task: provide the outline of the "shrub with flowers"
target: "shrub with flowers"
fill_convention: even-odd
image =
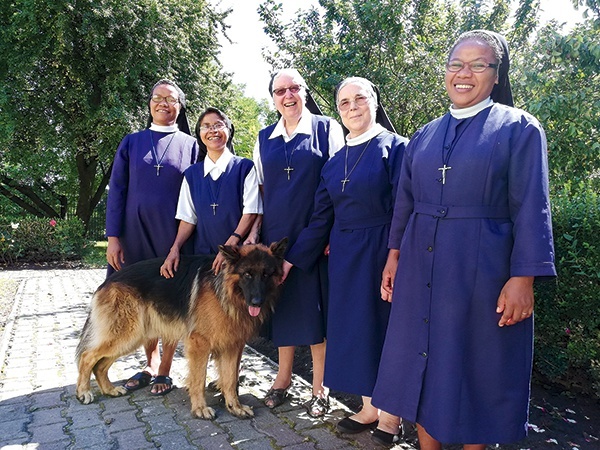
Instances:
[[[54,219],[31,217],[27,217],[15,223],[0,225],[0,263],[11,264],[18,261],[25,262],[35,262],[60,261],[71,259],[78,259],[82,257],[89,247],[89,242],[84,236],[84,226],[78,218],[60,219]]]

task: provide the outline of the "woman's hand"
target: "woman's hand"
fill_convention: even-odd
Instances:
[[[163,277],[168,278],[173,278],[178,268],[180,260],[180,253],[178,248],[171,248],[171,249],[164,262],[160,269],[160,273]]]
[[[534,303],[533,282],[535,277],[511,277],[506,283],[502,289],[498,299],[496,312],[503,314],[498,324],[500,327],[513,325],[521,321],[529,318],[533,313]]]
[[[395,278],[398,264],[399,254],[399,250],[394,249],[390,249],[388,255],[387,261],[382,273],[381,296],[384,301],[391,302],[392,300],[393,289],[393,285]]]
[[[283,265],[283,275],[281,281],[281,283],[283,283],[289,274],[290,271],[293,266],[293,264],[292,264],[286,260],[284,260]]]
[[[218,252],[212,265],[212,269],[215,275],[217,275],[221,269],[223,264],[225,263],[225,258],[221,252]]]
[[[125,263],[123,250],[118,237],[110,236],[108,238],[108,244],[106,254],[107,262],[117,271],[121,270],[122,266]]]

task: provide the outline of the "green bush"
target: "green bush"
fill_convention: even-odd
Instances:
[[[84,226],[78,218],[60,219],[55,219],[28,217],[16,223],[0,225],[0,262],[10,264],[17,261],[32,262],[62,261],[72,259],[80,259],[89,249],[90,243],[84,236]]]
[[[535,367],[536,373],[551,382],[561,384],[572,390],[594,395],[600,398],[600,196],[591,190],[575,192],[568,188],[552,199],[553,229],[558,277],[555,282],[536,285],[536,350]]]

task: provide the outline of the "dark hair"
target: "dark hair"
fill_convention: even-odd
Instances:
[[[148,98],[148,102],[150,101],[155,89],[161,85],[169,85],[173,87],[177,90],[178,94],[179,103],[181,104],[181,108],[184,109],[186,108],[186,98],[184,93],[174,81],[167,79],[162,79],[156,82],[152,88]]]
[[[508,45],[505,38],[501,35],[495,32],[487,30],[472,30],[461,34],[454,43],[448,55],[448,60],[457,46],[463,42],[468,41],[475,41],[488,46],[493,52],[498,63],[496,71],[498,78],[498,83],[494,85],[491,95],[491,99],[495,102],[504,104],[510,106],[514,105],[508,72],[510,68],[510,62]]]
[[[177,90],[180,107],[179,113],[176,120],[179,130],[189,135],[191,135],[186,113],[186,100],[184,92],[179,87],[174,81],[167,79],[161,79],[155,83],[151,90],[147,100],[148,110],[147,128],[151,127],[152,121],[152,117],[150,104],[152,95],[157,87],[161,85],[168,85],[173,87]]]
[[[475,41],[485,45],[491,48],[497,61],[498,65],[496,69],[497,73],[500,69],[504,53],[503,49],[498,40],[492,35],[487,32],[480,30],[474,30],[463,33],[459,36],[454,43],[448,55],[448,62],[456,47],[463,42],[468,41]]]
[[[234,132],[235,132],[233,123],[232,122],[227,115],[217,108],[213,107],[207,107],[201,114],[198,119],[195,128],[195,136],[197,140],[199,148],[199,160],[204,160],[207,154],[207,149],[205,145],[202,141],[200,135],[201,131],[200,129],[202,121],[207,114],[215,114],[219,116],[221,120],[225,123],[229,131],[229,138],[227,144],[228,149],[234,154],[235,154],[233,143]]]

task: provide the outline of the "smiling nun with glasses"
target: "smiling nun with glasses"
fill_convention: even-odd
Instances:
[[[396,133],[381,103],[378,89],[367,78],[351,77],[340,82],[335,92],[335,100],[344,126],[349,132],[346,138],[346,145],[324,165],[321,174],[321,181],[315,195],[315,207],[310,221],[288,253],[284,265],[284,274],[293,266],[305,271],[317,262],[321,249],[329,243],[329,294],[327,332],[327,346],[324,383],[328,388],[362,396],[363,405],[359,412],[340,421],[336,426],[341,433],[355,433],[375,429],[371,439],[380,444],[390,445],[398,441],[400,435],[399,418],[379,411],[370,402],[377,375],[391,305],[380,298],[381,275],[387,259],[387,243],[403,153],[408,141]]]
[[[446,66],[445,85],[451,104],[449,112],[426,125],[413,136],[405,152],[389,239],[389,255],[382,282],[382,296],[391,302],[392,308],[372,404],[417,424],[420,449],[441,449],[441,443],[463,444],[466,449],[483,449],[488,444],[503,444],[518,441],[526,436],[533,346],[534,279],[553,278],[555,273],[549,198],[546,136],[538,121],[528,113],[514,107],[508,76],[509,66],[508,47],[503,37],[493,32],[478,30],[462,34],[451,48]]]
[[[179,191],[185,170],[197,161],[198,145],[190,133],[186,115],[186,101],[184,93],[173,81],[162,79],[155,84],[148,99],[149,114],[148,129],[127,135],[119,145],[113,163],[108,192],[106,222],[108,274],[139,261],[157,257],[166,257],[177,233],[178,224],[175,215]],[[172,381],[169,377],[170,367],[177,343],[163,343],[163,356],[161,360],[158,339],[145,344],[147,366],[130,378],[125,384],[125,388],[132,391],[145,387],[154,381],[150,394],[163,395],[172,390]]]
[[[333,119],[323,116],[307,89],[307,84],[296,69],[283,69],[273,76],[269,88],[275,107],[281,117],[277,122],[261,130],[254,149],[254,159],[264,199],[264,215],[256,221],[252,240],[259,240],[258,233],[262,224],[260,239],[265,243],[275,242],[287,236],[291,246],[300,232],[307,224],[313,209],[313,197],[319,182],[321,169],[329,157],[343,146],[343,134],[341,126]],[[328,408],[328,392],[323,385],[323,368],[325,352],[326,274],[326,258],[323,254],[318,264],[306,272],[295,268],[284,284],[282,293],[269,324],[264,333],[278,349],[279,359],[278,374],[264,401],[269,408],[277,407],[284,402],[291,384],[295,345],[310,345],[313,363],[312,399],[306,406],[311,416],[323,416]]]
[[[160,271],[165,278],[172,278],[179,265],[181,247],[193,234],[194,254],[217,254],[212,268],[217,274],[225,258],[219,251],[219,245],[241,245],[251,229],[256,217],[262,213],[262,199],[260,195],[255,168],[252,160],[234,155],[233,147],[234,127],[230,119],[217,108],[209,107],[200,115],[195,130],[200,150],[200,161],[186,170],[181,188],[176,217],[180,222],[177,236]]]

